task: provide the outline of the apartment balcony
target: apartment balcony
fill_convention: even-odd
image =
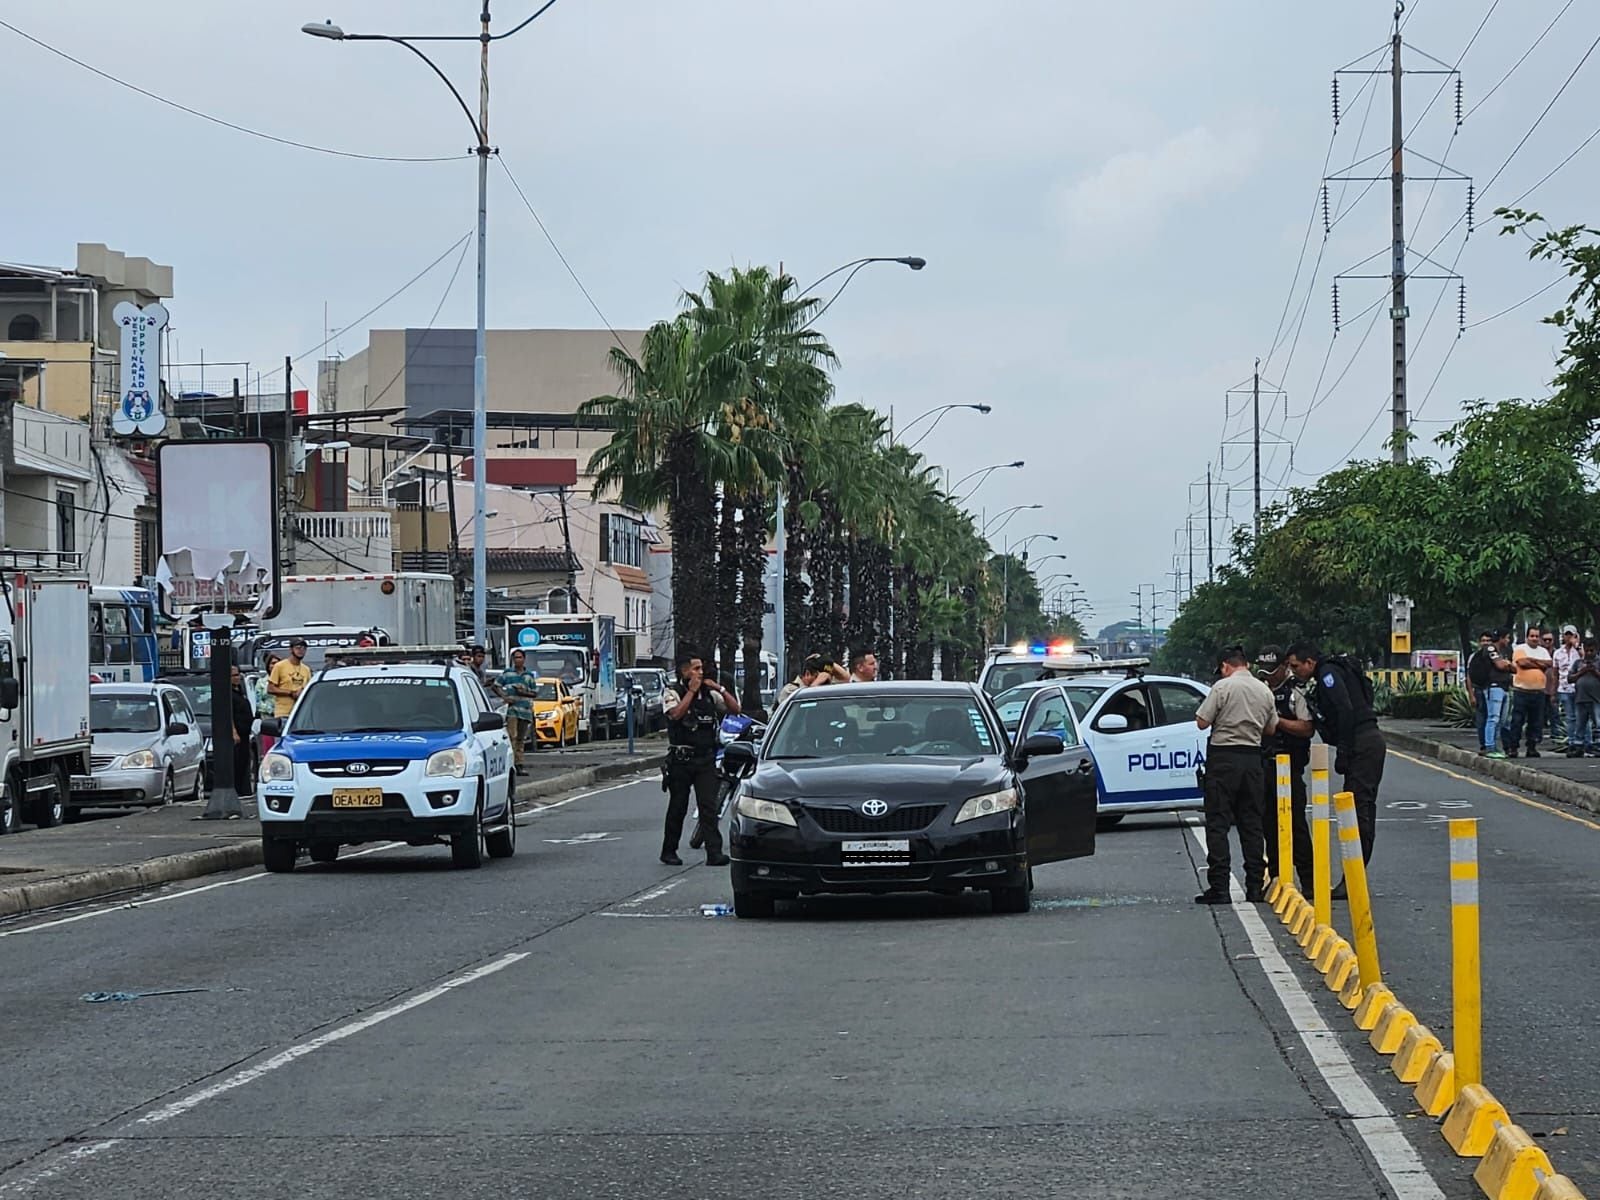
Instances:
[[[391,514],[387,511],[364,510],[337,512],[302,512],[294,515],[296,572],[300,574],[385,573],[393,569],[394,546]]]

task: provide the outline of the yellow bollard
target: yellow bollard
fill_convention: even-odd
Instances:
[[[1276,777],[1277,845],[1278,878],[1281,886],[1292,889],[1296,888],[1292,857],[1292,788],[1290,772],[1290,757],[1284,753],[1275,757]]]
[[[1319,742],[1311,747],[1311,798],[1312,816],[1310,828],[1313,852],[1313,901],[1317,925],[1331,925],[1331,880],[1329,790],[1329,748]]]
[[[1481,971],[1476,818],[1456,818],[1449,821],[1453,959],[1452,987],[1453,995],[1453,1032],[1456,1088],[1482,1083],[1481,1018]]]
[[[1450,1052],[1440,1050],[1430,1059],[1414,1092],[1415,1100],[1430,1117],[1439,1118],[1449,1111],[1454,1101],[1456,1091],[1454,1081],[1454,1058]]]
[[[1335,948],[1335,952],[1324,973],[1324,978],[1329,989],[1337,994],[1342,994],[1353,979],[1358,982],[1356,958],[1353,950],[1342,939]]]
[[[1360,988],[1361,998],[1356,1010],[1355,1021],[1359,1029],[1369,1032],[1375,1029],[1385,1007],[1395,1000],[1393,993],[1386,985],[1379,983],[1367,988]]]
[[[1346,791],[1337,794],[1334,799],[1338,820],[1342,860],[1350,908],[1353,937],[1357,952],[1360,980],[1364,989],[1381,982],[1381,973],[1367,881],[1358,827],[1353,793]]]
[[[1394,1075],[1401,1083],[1418,1084],[1436,1055],[1442,1053],[1442,1046],[1437,1036],[1427,1027],[1419,1023],[1413,1025],[1406,1030],[1391,1062],[1391,1068]]]
[[[1317,930],[1309,953],[1319,973],[1325,974],[1341,949],[1349,950],[1348,943],[1329,926],[1320,926]]]

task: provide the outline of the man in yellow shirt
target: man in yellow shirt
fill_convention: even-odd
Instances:
[[[307,646],[305,640],[296,638],[290,645],[290,656],[276,663],[269,674],[267,692],[274,698],[275,716],[280,720],[289,716],[298,697],[310,680],[313,672],[304,662]]]

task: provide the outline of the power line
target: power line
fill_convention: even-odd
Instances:
[[[333,156],[369,161],[408,163],[423,163],[457,161],[462,155],[436,156],[400,156],[359,153],[307,143],[271,134],[218,117],[183,104],[104,71],[1,19],[0,26],[42,49],[105,80],[169,107],[222,127],[274,143]]]
[[[1572,6],[1575,0],[1568,0],[1567,4],[1560,10],[1530,46],[1483,96],[1467,110],[1462,119],[1467,119],[1492,97],[1543,41]]]
[[[623,342],[584,284],[536,211],[503,157],[497,154],[497,161],[521,200],[553,251],[596,315],[611,335],[619,348],[628,356],[633,353]]]
[[[1527,142],[1567,89],[1585,64],[1600,44],[1600,37],[1597,37],[1548,103],[1537,118],[1485,186],[1484,191],[1488,191]]]
[[[462,247],[462,243],[473,235],[469,230],[419,272],[380,302],[346,325],[329,333],[319,345],[295,357],[292,362],[298,363],[322,351],[331,342],[366,320],[386,306],[427,275],[453,252]],[[283,368],[279,366],[257,375],[258,381],[270,378],[282,372]]]
[[[431,331],[444,305],[452,292],[468,250],[465,238],[460,253],[445,288],[424,330],[424,335]],[[407,352],[401,366],[387,384],[364,406],[369,409],[373,408],[404,374],[416,352],[425,338],[417,339]]]
[[[1523,299],[1487,317],[1471,323],[1465,327],[1469,330],[1490,322],[1526,305],[1565,281],[1568,277],[1564,275],[1552,280],[1536,291]]]

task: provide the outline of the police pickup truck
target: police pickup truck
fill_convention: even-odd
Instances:
[[[316,863],[334,863],[342,846],[393,840],[417,846],[448,842],[456,867],[477,868],[484,857],[507,858],[515,852],[512,753],[504,722],[470,668],[458,662],[459,646],[340,650],[337,664],[320,671],[302,692],[290,716],[280,722],[263,722],[263,731],[280,737],[262,763],[258,791],[265,867],[272,872],[292,871],[302,847]]]

